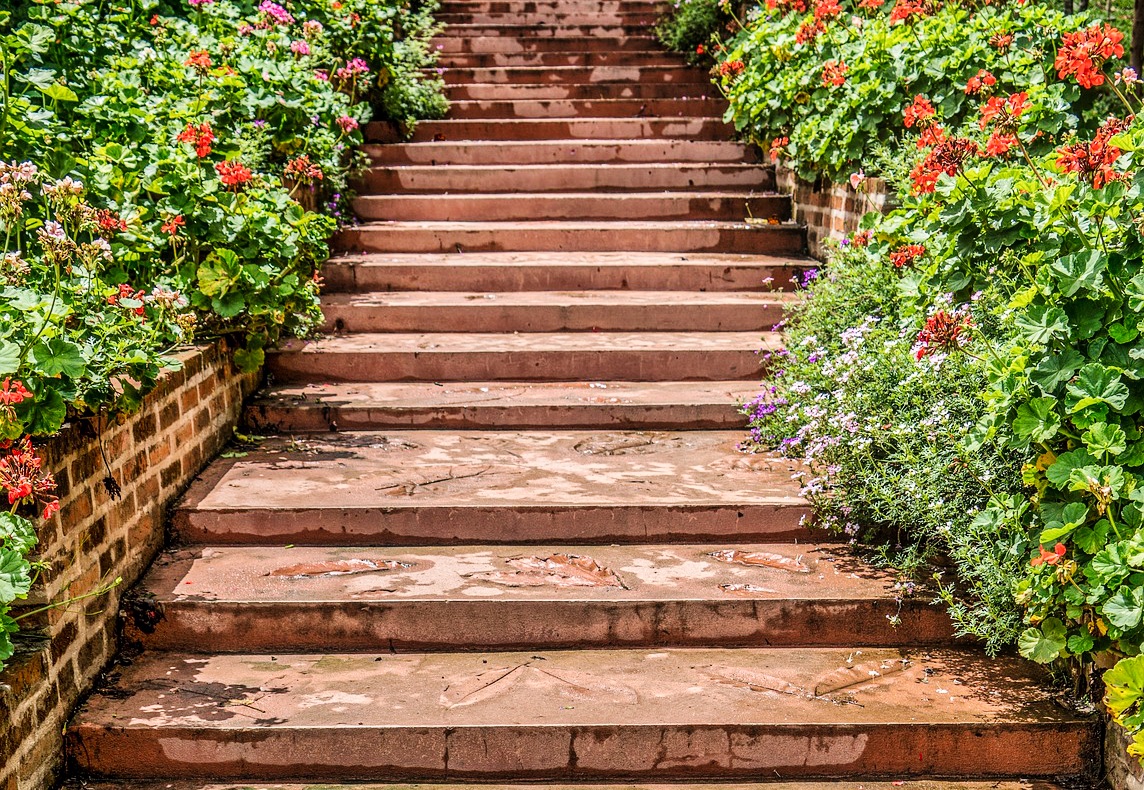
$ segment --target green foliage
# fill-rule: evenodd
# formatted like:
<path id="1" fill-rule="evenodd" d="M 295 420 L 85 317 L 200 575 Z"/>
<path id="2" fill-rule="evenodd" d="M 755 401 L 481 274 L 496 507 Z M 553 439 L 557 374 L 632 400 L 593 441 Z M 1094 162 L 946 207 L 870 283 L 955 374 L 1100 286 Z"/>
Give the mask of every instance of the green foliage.
<path id="1" fill-rule="evenodd" d="M 655 34 L 662 44 L 670 50 L 684 54 L 692 63 L 709 62 L 720 45 L 720 41 L 732 19 L 731 15 L 725 10 L 725 3 L 720 0 L 679 0 L 669 12 L 662 17 L 655 27 Z"/>
<path id="2" fill-rule="evenodd" d="M 360 126 L 378 115 L 410 128 L 419 118 L 439 116 L 446 109 L 428 40 L 435 32 L 433 1 L 295 0 L 282 4 L 251 0 L 136 0 L 129 9 L 108 3 L 14 0 L 0 11 L 0 317 L 0 484 L 13 511 L 0 516 L 0 667 L 12 651 L 10 605 L 28 592 L 34 531 L 18 510 L 50 517 L 58 507 L 51 478 L 26 437 L 56 433 L 66 419 L 133 408 L 173 360 L 168 351 L 197 337 L 233 336 L 241 346 L 234 359 L 246 371 L 260 367 L 266 350 L 284 335 L 306 336 L 319 322 L 317 268 L 328 254 L 327 242 L 348 204 L 347 176 L 362 163 Z"/>
<path id="3" fill-rule="evenodd" d="M 844 182 L 851 172 L 876 165 L 872 155 L 880 145 L 897 145 L 903 138 L 902 113 L 918 94 L 928 97 L 948 124 L 958 125 L 977 112 L 978 96 L 966 92 L 970 81 L 983 70 L 995 76 L 997 93 L 1026 90 L 1042 116 L 1034 121 L 1048 132 L 1076 128 L 1094 97 L 1082 95 L 1078 85 L 1051 79 L 1051 66 L 1060 33 L 1085 27 L 1085 16 L 1067 16 L 1042 4 L 941 4 L 830 2 L 809 3 L 804 0 L 769 0 L 767 7 L 756 9 L 722 55 L 721 83 L 731 102 L 728 117 L 744 135 L 765 148 L 772 147 L 806 179 L 821 175 Z M 827 84 L 823 76 L 828 62 L 845 66 L 842 84 Z M 897 16 L 916 6 L 920 10 L 899 21 Z M 1003 35 L 1012 41 L 999 47 Z M 739 69 L 727 68 L 727 64 L 743 64 Z"/>

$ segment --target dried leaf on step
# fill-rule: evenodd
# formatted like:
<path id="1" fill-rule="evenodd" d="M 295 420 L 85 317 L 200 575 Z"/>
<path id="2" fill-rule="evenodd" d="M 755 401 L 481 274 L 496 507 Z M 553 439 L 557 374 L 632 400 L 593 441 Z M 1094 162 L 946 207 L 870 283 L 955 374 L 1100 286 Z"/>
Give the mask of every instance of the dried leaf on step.
<path id="1" fill-rule="evenodd" d="M 293 565 L 272 570 L 266 575 L 274 577 L 287 577 L 294 578 L 342 575 L 370 572 L 404 569 L 412 567 L 410 563 L 405 563 L 393 560 L 374 560 L 353 558 L 355 559 L 318 561 Z"/>
<path id="2" fill-rule="evenodd" d="M 726 549 L 708 553 L 709 556 L 721 562 L 751 566 L 763 566 L 791 572 L 810 573 L 812 569 L 808 566 L 802 563 L 801 558 L 790 558 L 779 554 L 767 552 L 747 552 L 735 549 Z"/>
<path id="3" fill-rule="evenodd" d="M 735 584 L 729 583 L 719 585 L 720 589 L 726 594 L 744 597 L 749 597 L 760 594 L 777 594 L 776 590 L 771 589 L 747 583 Z"/>
<path id="4" fill-rule="evenodd" d="M 520 557 L 507 560 L 507 564 L 516 570 L 473 573 L 470 578 L 509 586 L 528 587 L 551 585 L 561 587 L 623 587 L 622 582 L 616 574 L 590 557 L 557 553 L 544 557 Z"/>

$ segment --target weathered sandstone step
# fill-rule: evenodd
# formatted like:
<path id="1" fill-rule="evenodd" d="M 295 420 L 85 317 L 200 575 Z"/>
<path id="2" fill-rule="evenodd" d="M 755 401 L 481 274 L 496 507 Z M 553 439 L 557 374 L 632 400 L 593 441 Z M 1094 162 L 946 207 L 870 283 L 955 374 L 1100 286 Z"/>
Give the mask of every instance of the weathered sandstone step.
<path id="1" fill-rule="evenodd" d="M 652 24 L 626 24 L 542 25 L 493 23 L 495 24 L 449 24 L 442 35 L 434 40 L 435 45 L 449 39 L 466 38 L 475 38 L 479 39 L 502 38 L 515 41 L 524 41 L 537 39 L 546 40 L 568 40 L 583 39 L 602 40 L 611 39 L 622 40 L 635 36 L 652 36 Z"/>
<path id="2" fill-rule="evenodd" d="M 458 222 L 570 220 L 713 220 L 742 221 L 749 217 L 780 221 L 790 219 L 791 203 L 788 195 L 750 192 L 686 192 L 650 193 L 424 194 L 414 195 L 403 193 L 360 196 L 353 201 L 354 212 L 361 220 Z"/>
<path id="3" fill-rule="evenodd" d="M 546 83 L 563 84 L 638 83 L 683 83 L 694 84 L 703 82 L 706 76 L 702 70 L 683 66 L 600 66 L 596 67 L 562 66 L 479 68 L 446 68 L 443 76 L 447 85 L 483 83 L 510 84 L 537 84 Z M 705 83 L 713 89 L 708 78 Z"/>
<path id="4" fill-rule="evenodd" d="M 703 100 L 717 99 L 719 94 L 709 81 L 681 83 L 625 83 L 621 82 L 580 84 L 477 84 L 453 85 L 446 88 L 445 93 L 451 107 L 459 103 L 477 102 L 566 101 L 584 102 L 634 100 L 646 101 Z"/>
<path id="5" fill-rule="evenodd" d="M 620 37 L 573 36 L 545 37 L 469 36 L 443 36 L 434 40 L 434 47 L 443 53 L 515 53 L 538 52 L 645 51 L 660 49 L 658 41 L 649 32 L 645 35 L 627 35 Z"/>
<path id="6" fill-rule="evenodd" d="M 769 330 L 782 319 L 785 309 L 794 302 L 794 294 L 764 293 L 639 291 L 523 292 L 457 292 L 407 291 L 323 295 L 322 302 L 326 331 L 340 333 L 385 332 L 517 332 L 605 331 L 620 332 L 661 331 L 685 332 L 754 331 Z"/>
<path id="7" fill-rule="evenodd" d="M 113 687 L 92 697 L 68 731 L 71 755 L 81 769 L 99 775 L 126 778 L 344 779 L 649 778 L 719 777 L 753 779 L 884 776 L 1016 777 L 1081 774 L 1099 752 L 1097 722 L 1065 710 L 1043 687 L 1043 676 L 1027 663 L 960 650 L 832 649 L 690 649 L 507 652 L 503 653 L 236 655 L 157 654 L 123 667 Z"/>
<path id="8" fill-rule="evenodd" d="M 504 222 L 376 222 L 359 225 L 342 231 L 335 237 L 334 246 L 338 250 L 374 252 L 583 251 L 702 252 L 801 254 L 804 243 L 803 228 L 790 223 L 773 225 L 723 221 L 644 221 L 615 222 L 569 221 Z"/>
<path id="9" fill-rule="evenodd" d="M 599 190 L 644 192 L 661 190 L 692 191 L 703 189 L 746 189 L 756 191 L 773 191 L 775 184 L 774 169 L 765 165 L 737 162 L 712 163 L 678 162 L 661 162 L 618 164 L 592 162 L 525 165 L 405 165 L 372 167 L 363 175 L 362 182 L 366 193 L 508 193 L 578 192 Z"/>
<path id="10" fill-rule="evenodd" d="M 544 252 L 518 253 L 416 254 L 359 254 L 333 258 L 324 265 L 325 292 L 364 291 L 453 290 L 470 292 L 485 289 L 500 291 L 617 290 L 732 291 L 790 289 L 792 280 L 808 268 L 818 268 L 814 259 L 753 254 L 683 254 L 623 252 L 586 252 L 571 254 Z"/>
<path id="11" fill-rule="evenodd" d="M 456 53 L 439 55 L 438 64 L 445 68 L 490 68 L 556 66 L 600 67 L 609 66 L 627 67 L 640 66 L 681 66 L 685 63 L 680 56 L 660 51 L 568 52 L 499 53 L 471 54 Z"/>
<path id="12" fill-rule="evenodd" d="M 953 632 L 947 614 L 920 597 L 899 604 L 894 574 L 873 568 L 838 544 L 731 544 L 657 546 L 462 546 L 427 549 L 342 547 L 193 547 L 163 554 L 144 582 L 144 591 L 164 615 L 152 633 L 140 633 L 147 649 L 204 652 L 411 650 L 482 650 L 683 646 L 910 647 L 950 644 Z"/>
<path id="13" fill-rule="evenodd" d="M 668 4 L 657 0 L 449 0 L 440 4 L 442 13 L 527 13 L 538 14 L 561 13 L 573 11 L 607 13 L 638 11 L 651 13 L 663 11 Z"/>
<path id="14" fill-rule="evenodd" d="M 287 433 L 402 428 L 509 429 L 658 429 L 685 430 L 740 428 L 747 422 L 736 406 L 759 394 L 759 384 L 747 381 L 711 382 L 475 382 L 455 383 L 361 383 L 286 385 L 270 388 L 247 405 L 244 421 L 257 433 Z"/>
<path id="15" fill-rule="evenodd" d="M 624 27 L 645 30 L 654 27 L 659 17 L 655 12 L 647 9 L 614 11 L 610 12 L 568 9 L 557 12 L 449 12 L 436 14 L 435 19 L 446 26 L 446 35 L 456 25 L 473 25 L 502 27 L 539 26 L 551 27 L 559 29 L 572 26 L 581 27 Z"/>
<path id="16" fill-rule="evenodd" d="M 1058 785 L 1040 780 L 988 781 L 918 779 L 907 782 L 895 781 L 870 781 L 854 782 L 842 780 L 803 782 L 768 782 L 764 790 L 821 790 L 824 786 L 834 790 L 931 790 L 1064 790 Z M 200 781 L 177 780 L 158 782 L 130 782 L 84 781 L 83 790 L 252 790 L 248 785 Z M 573 785 L 484 783 L 480 790 L 633 790 L 630 783 L 609 785 L 578 783 Z M 347 785 L 325 784 L 322 790 L 473 790 L 472 784 L 383 784 L 356 783 Z M 707 781 L 700 784 L 641 784 L 639 790 L 759 790 L 759 784 L 728 784 Z M 316 790 L 311 784 L 292 784 L 263 784 L 263 790 Z"/>
<path id="17" fill-rule="evenodd" d="M 724 141 L 656 140 L 620 140 L 494 141 L 455 141 L 400 144 L 368 145 L 363 148 L 375 165 L 517 165 L 605 163 L 614 164 L 659 163 L 665 162 L 714 164 L 754 162 L 756 157 L 751 147 L 741 143 Z"/>
<path id="18" fill-rule="evenodd" d="M 613 99 L 489 100 L 485 101 L 469 100 L 451 102 L 448 116 L 453 119 L 532 119 L 580 117 L 606 118 L 655 117 L 722 116 L 727 102 L 721 98 L 619 98 Z"/>
<path id="19" fill-rule="evenodd" d="M 760 340 L 760 332 L 582 332 L 572 333 L 473 334 L 451 333 L 395 334 L 358 334 L 313 341 L 290 340 L 279 350 L 268 355 L 268 368 L 279 381 L 461 381 L 484 380 L 511 381 L 671 381 L 694 380 L 718 381 L 757 378 L 765 371 L 758 349 L 778 350 L 782 340 L 770 333 Z"/>
<path id="20" fill-rule="evenodd" d="M 791 461 L 737 452 L 741 431 L 632 432 L 570 431 L 551 432 L 419 431 L 341 433 L 266 439 L 246 456 L 217 459 L 192 486 L 174 513 L 173 525 L 182 541 L 214 544 L 381 546 L 574 543 L 578 544 L 735 541 L 776 542 L 808 539 L 813 532 L 803 525 L 810 511 L 791 480 Z"/>
<path id="21" fill-rule="evenodd" d="M 727 140 L 733 133 L 732 127 L 716 117 L 680 117 L 671 119 L 645 118 L 501 119 L 484 121 L 468 120 L 425 121 L 418 124 L 411 138 L 411 142 L 471 140 L 504 141 L 613 139 L 632 139 L 651 138 L 697 140 Z M 385 123 L 370 123 L 366 129 L 367 139 L 376 142 L 395 143 L 403 141 L 393 126 Z"/>

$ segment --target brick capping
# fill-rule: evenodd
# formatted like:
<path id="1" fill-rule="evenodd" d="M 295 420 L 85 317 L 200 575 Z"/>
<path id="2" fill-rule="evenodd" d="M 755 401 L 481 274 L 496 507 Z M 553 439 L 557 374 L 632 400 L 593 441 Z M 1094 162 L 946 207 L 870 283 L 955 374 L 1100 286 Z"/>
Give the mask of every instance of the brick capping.
<path id="1" fill-rule="evenodd" d="M 229 347 L 222 341 L 183 349 L 176 354 L 184 367 L 164 375 L 136 413 L 109 418 L 102 430 L 103 449 L 123 496 L 113 501 L 102 483 L 106 474 L 93 421 L 71 424 L 41 447 L 46 467 L 55 474 L 62 508 L 59 516 L 41 526 L 38 549 L 45 568 L 27 603 L 30 607 L 86 594 L 121 576 L 123 582 L 110 593 L 31 617 L 8 669 L 0 674 L 0 704 L 5 720 L 0 736 L 0 790 L 32 790 L 52 786 L 63 762 L 63 732 L 73 709 L 117 651 L 116 629 L 120 599 L 147 569 L 164 542 L 167 508 L 224 445 L 238 421 L 244 400 L 260 384 L 260 374 L 242 374 L 234 367 Z"/>
<path id="2" fill-rule="evenodd" d="M 826 254 L 826 240 L 840 241 L 857 230 L 862 216 L 871 211 L 886 211 L 892 208 L 893 199 L 885 180 L 878 178 L 868 178 L 863 192 L 856 191 L 847 183 L 833 183 L 821 177 L 812 182 L 799 178 L 793 170 L 780 166 L 775 169 L 778 191 L 792 195 L 792 219 L 806 226 L 808 250 L 813 257 L 823 260 Z"/>

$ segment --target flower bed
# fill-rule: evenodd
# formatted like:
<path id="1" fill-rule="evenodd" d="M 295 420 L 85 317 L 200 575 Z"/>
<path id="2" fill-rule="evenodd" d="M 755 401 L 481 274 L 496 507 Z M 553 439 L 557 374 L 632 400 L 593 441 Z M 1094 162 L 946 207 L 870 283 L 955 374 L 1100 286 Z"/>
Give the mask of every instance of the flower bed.
<path id="1" fill-rule="evenodd" d="M 306 335 L 319 321 L 317 268 L 327 255 L 327 242 L 347 204 L 347 177 L 359 163 L 360 126 L 375 113 L 406 126 L 444 111 L 440 80 L 421 71 L 431 64 L 432 4 L 359 0 L 299 0 L 289 3 L 207 0 L 144 3 L 145 12 L 106 3 L 64 3 L 18 0 L 0 12 L 0 232 L 5 240 L 0 259 L 0 480 L 12 512 L 0 516 L 0 666 L 12 653 L 10 605 L 27 595 L 36 573 L 28 559 L 36 540 L 36 520 L 53 518 L 58 505 L 54 479 L 28 437 L 55 434 L 67 420 L 136 409 L 161 376 L 180 366 L 171 349 L 196 338 L 235 337 L 235 361 L 241 371 L 257 371 L 267 348 L 283 334 Z M 108 492 L 114 495 L 119 484 L 108 468 Z"/>
<path id="2" fill-rule="evenodd" d="M 997 651 L 1013 643 L 1030 660 L 1071 666 L 1082 691 L 1098 696 L 1135 740 L 1130 752 L 1144 754 L 1144 461 L 1144 222 L 1144 124 L 1137 76 L 1124 68 L 1122 34 L 1097 20 L 1022 5 L 940 6 L 935 3 L 821 0 L 809 8 L 797 1 L 759 11 L 726 46 L 715 72 L 732 100 L 731 115 L 743 129 L 804 175 L 819 173 L 865 188 L 865 168 L 884 177 L 897 193 L 899 209 L 866 218 L 864 228 L 842 243 L 826 268 L 802 282 L 807 300 L 792 312 L 776 385 L 749 406 L 754 446 L 776 447 L 808 464 L 802 485 L 827 524 L 854 539 L 878 545 L 903 571 L 903 595 L 911 592 L 917 572 L 946 600 L 958 629 Z"/>

